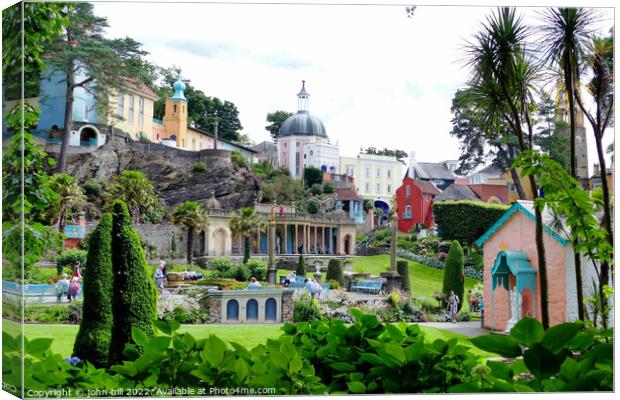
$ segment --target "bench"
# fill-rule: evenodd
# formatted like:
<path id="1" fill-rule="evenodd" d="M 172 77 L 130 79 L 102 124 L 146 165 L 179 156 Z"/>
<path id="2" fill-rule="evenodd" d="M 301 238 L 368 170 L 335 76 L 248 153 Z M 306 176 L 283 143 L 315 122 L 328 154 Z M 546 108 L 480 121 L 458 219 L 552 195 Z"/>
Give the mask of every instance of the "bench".
<path id="1" fill-rule="evenodd" d="M 383 285 L 383 281 L 379 280 L 360 280 L 351 282 L 350 291 L 366 293 L 378 294 L 381 290 Z"/>

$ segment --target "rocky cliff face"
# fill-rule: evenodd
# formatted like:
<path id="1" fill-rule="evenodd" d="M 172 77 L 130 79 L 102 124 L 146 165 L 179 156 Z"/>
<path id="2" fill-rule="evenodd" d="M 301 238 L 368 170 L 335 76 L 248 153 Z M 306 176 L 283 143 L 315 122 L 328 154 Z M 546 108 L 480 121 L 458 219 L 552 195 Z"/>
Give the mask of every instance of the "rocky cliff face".
<path id="1" fill-rule="evenodd" d="M 108 179 L 127 169 L 142 171 L 151 180 L 157 193 L 170 210 L 183 201 L 195 201 L 202 202 L 210 198 L 213 191 L 223 209 L 236 209 L 247 206 L 252 206 L 257 199 L 261 184 L 248 170 L 235 168 L 230 161 L 230 153 L 223 150 L 205 150 L 193 152 L 181 150 L 157 144 L 132 142 L 126 143 L 122 140 L 115 140 L 90 153 L 69 155 L 67 173 L 77 177 L 81 183 L 90 178 L 101 178 Z M 199 160 L 207 164 L 207 170 L 202 172 L 194 171 L 193 167 Z"/>

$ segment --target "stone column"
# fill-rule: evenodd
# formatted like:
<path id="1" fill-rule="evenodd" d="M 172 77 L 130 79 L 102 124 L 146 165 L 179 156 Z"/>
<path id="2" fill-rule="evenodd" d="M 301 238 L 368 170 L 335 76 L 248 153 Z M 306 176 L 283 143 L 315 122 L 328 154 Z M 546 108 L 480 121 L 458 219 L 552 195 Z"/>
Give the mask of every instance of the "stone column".
<path id="1" fill-rule="evenodd" d="M 402 280 L 400 275 L 397 271 L 397 257 L 396 253 L 397 243 L 397 221 L 398 223 L 397 212 L 394 206 L 392 213 L 391 221 L 392 227 L 391 248 L 391 271 L 381 273 L 381 276 L 386 279 L 386 291 L 390 293 L 395 290 L 402 291 Z"/>
<path id="2" fill-rule="evenodd" d="M 276 284 L 275 251 L 276 229 L 275 214 L 275 200 L 272 207 L 272 211 L 270 217 L 269 225 L 268 246 L 268 265 L 267 278 L 269 284 Z"/>
<path id="3" fill-rule="evenodd" d="M 292 250 L 293 254 L 297 254 L 298 242 L 298 225 L 294 223 L 293 228 L 294 237 L 293 242 L 293 248 Z"/>
<path id="4" fill-rule="evenodd" d="M 321 231 L 322 233 L 322 249 L 323 253 L 325 253 L 327 248 L 326 247 L 326 232 L 327 228 L 326 227 L 322 227 Z"/>
<path id="5" fill-rule="evenodd" d="M 281 322 L 293 322 L 294 309 L 294 305 L 293 296 L 294 290 L 290 289 L 284 289 L 282 294 L 281 303 Z"/>

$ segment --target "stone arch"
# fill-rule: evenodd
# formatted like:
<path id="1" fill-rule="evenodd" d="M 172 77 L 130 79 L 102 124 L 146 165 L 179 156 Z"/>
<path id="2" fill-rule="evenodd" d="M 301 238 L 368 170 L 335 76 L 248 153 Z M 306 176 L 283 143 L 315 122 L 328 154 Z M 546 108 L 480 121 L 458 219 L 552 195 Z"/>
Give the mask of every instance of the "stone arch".
<path id="1" fill-rule="evenodd" d="M 226 255 L 226 243 L 227 233 L 224 228 L 218 228 L 213 234 L 214 241 L 213 242 L 213 250 L 215 256 L 222 256 Z"/>
<path id="2" fill-rule="evenodd" d="M 491 196 L 487 201 L 488 204 L 503 204 L 503 203 L 500 198 L 495 196 Z"/>
<path id="3" fill-rule="evenodd" d="M 258 303 L 256 299 L 250 299 L 246 304 L 246 320 L 249 321 L 257 321 L 258 319 Z"/>
<path id="4" fill-rule="evenodd" d="M 239 303 L 236 299 L 232 299 L 227 302 L 226 307 L 226 320 L 229 321 L 235 321 L 239 320 Z"/>
<path id="5" fill-rule="evenodd" d="M 93 125 L 89 125 L 85 125 L 80 128 L 78 132 L 80 140 L 80 144 L 84 143 L 88 143 L 88 145 L 98 145 L 98 138 L 100 133 L 98 129 Z"/>
<path id="6" fill-rule="evenodd" d="M 277 301 L 273 298 L 268 298 L 265 304 L 265 321 L 276 321 L 277 319 Z"/>
<path id="7" fill-rule="evenodd" d="M 351 234 L 346 234 L 344 238 L 344 254 L 349 255 L 352 253 L 352 238 Z"/>

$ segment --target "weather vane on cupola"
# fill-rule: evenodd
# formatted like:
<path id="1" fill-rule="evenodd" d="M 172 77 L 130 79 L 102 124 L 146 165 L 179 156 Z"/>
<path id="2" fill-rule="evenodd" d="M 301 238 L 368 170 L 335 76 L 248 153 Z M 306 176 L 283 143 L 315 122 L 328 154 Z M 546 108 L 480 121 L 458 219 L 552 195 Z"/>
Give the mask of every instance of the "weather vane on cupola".
<path id="1" fill-rule="evenodd" d="M 297 95 L 298 99 L 298 112 L 308 112 L 309 100 L 310 94 L 306 91 L 305 84 L 305 80 L 302 80 L 302 87 L 300 91 Z"/>

